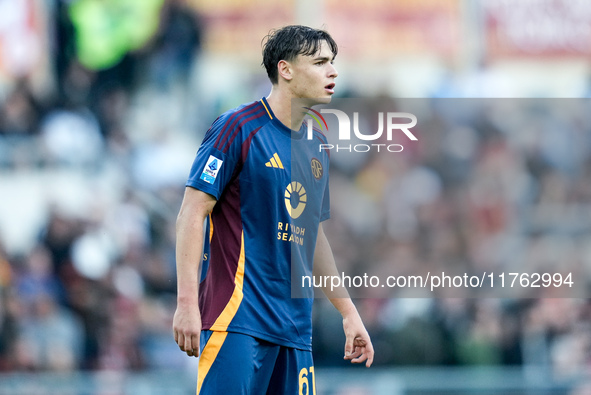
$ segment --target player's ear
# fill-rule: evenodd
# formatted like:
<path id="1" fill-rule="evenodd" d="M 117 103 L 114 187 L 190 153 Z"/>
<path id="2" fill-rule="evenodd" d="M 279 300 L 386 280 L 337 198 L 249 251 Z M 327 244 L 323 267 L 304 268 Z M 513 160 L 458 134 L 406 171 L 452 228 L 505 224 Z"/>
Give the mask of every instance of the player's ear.
<path id="1" fill-rule="evenodd" d="M 278 71 L 278 75 L 284 79 L 290 81 L 293 77 L 292 73 L 293 75 L 292 65 L 288 62 L 284 60 L 280 60 L 277 65 Z"/>

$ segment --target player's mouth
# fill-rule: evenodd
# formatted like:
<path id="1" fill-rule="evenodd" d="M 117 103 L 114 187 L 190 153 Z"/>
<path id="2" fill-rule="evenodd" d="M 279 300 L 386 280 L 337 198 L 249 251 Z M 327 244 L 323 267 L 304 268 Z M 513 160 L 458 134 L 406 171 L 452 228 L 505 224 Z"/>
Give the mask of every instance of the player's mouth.
<path id="1" fill-rule="evenodd" d="M 332 94 L 330 95 L 334 94 L 334 88 L 336 84 L 335 83 L 331 83 L 325 86 L 325 91 L 327 91 L 327 93 Z"/>

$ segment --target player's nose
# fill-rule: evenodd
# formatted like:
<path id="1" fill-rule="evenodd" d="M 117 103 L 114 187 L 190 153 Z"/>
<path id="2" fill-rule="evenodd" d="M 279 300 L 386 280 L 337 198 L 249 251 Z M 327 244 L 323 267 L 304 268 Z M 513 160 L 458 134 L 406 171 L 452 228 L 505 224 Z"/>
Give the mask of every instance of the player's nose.
<path id="1" fill-rule="evenodd" d="M 331 63 L 329 63 L 329 74 L 328 76 L 332 78 L 336 78 L 338 76 L 338 72 L 335 66 Z"/>

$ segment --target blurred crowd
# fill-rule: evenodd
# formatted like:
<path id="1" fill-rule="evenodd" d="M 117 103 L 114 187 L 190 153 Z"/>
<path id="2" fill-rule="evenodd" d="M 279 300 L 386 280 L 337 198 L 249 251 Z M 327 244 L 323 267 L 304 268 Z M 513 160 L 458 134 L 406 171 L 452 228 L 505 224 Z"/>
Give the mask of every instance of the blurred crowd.
<path id="1" fill-rule="evenodd" d="M 418 136 L 418 142 L 410 142 L 404 135 L 393 142 L 406 146 L 402 153 L 372 152 L 365 154 L 331 150 L 331 187 L 332 219 L 325 227 L 341 269 L 351 276 L 376 276 L 383 282 L 387 276 L 404 276 L 446 273 L 451 276 L 490 273 L 571 273 L 576 287 L 566 285 L 532 288 L 516 283 L 515 289 L 501 288 L 498 281 L 483 294 L 481 288 L 444 286 L 426 298 L 416 298 L 413 289 L 360 287 L 350 291 L 357 298 L 377 348 L 376 361 L 384 364 L 405 365 L 520 365 L 547 369 L 548 373 L 571 377 L 588 374 L 591 360 L 591 304 L 588 299 L 591 271 L 591 250 L 588 243 L 591 232 L 590 209 L 591 197 L 591 118 L 586 108 L 587 99 L 383 99 L 395 110 L 414 112 L 421 121 L 413 131 Z M 340 340 L 333 335 L 339 328 L 319 318 L 315 322 L 318 348 L 328 351 L 316 355 L 336 364 L 339 358 L 336 352 Z M 375 110 L 366 120 L 364 133 L 377 130 Z M 318 317 L 331 315 L 329 304 L 321 302 Z M 379 143 L 390 144 L 383 136 Z"/>
<path id="2" fill-rule="evenodd" d="M 15 82 L 0 107 L 0 174 L 4 183 L 17 178 L 34 183 L 36 174 L 51 178 L 62 173 L 73 183 L 83 179 L 83 192 L 61 180 L 64 189 L 52 194 L 64 200 L 41 196 L 21 196 L 17 202 L 2 202 L 9 207 L 32 202 L 43 203 L 33 242 L 16 251 L 5 243 L 9 229 L 0 234 L 0 371 L 134 370 L 183 367 L 186 359 L 172 340 L 171 323 L 176 301 L 175 292 L 174 226 L 191 160 L 207 126 L 223 109 L 191 88 L 191 76 L 200 57 L 201 25 L 198 16 L 173 0 L 163 6 L 158 32 L 146 46 L 126 54 L 112 67 L 92 72 L 75 58 L 71 19 L 64 1 L 56 8 L 57 44 L 54 61 L 57 89 L 50 97 L 37 97 L 25 79 Z M 417 109 L 419 141 L 407 145 L 403 153 L 333 153 L 331 167 L 332 219 L 324 225 L 341 270 L 353 274 L 398 275 L 440 271 L 459 272 L 570 272 L 585 289 L 591 277 L 591 249 L 587 241 L 591 233 L 591 118 L 584 99 L 485 100 L 436 98 L 398 101 L 397 106 Z M 548 287 L 532 297 L 482 298 L 467 294 L 441 292 L 431 298 L 412 298 L 397 290 L 385 295 L 365 287 L 354 294 L 377 349 L 376 362 L 383 365 L 508 365 L 541 366 L 565 375 L 588 373 L 591 361 L 591 303 L 585 298 L 556 298 Z M 342 366 L 342 325 L 337 313 L 326 300 L 317 300 L 314 321 L 315 360 L 318 365 Z M 71 196 L 82 196 L 82 207 L 70 207 Z M 369 96 L 363 92 L 347 92 L 348 97 Z M 256 86 L 259 76 L 244 84 Z"/>
<path id="3" fill-rule="evenodd" d="M 189 113 L 175 130 L 171 126 L 182 111 L 190 73 L 200 52 L 201 28 L 199 18 L 180 1 L 166 1 L 159 12 L 158 31 L 141 50 L 126 52 L 113 66 L 94 70 L 81 64 L 77 56 L 71 3 L 58 1 L 54 8 L 56 49 L 52 59 L 56 88 L 51 94 L 37 95 L 26 78 L 16 81 L 3 99 L 0 111 L 0 171 L 5 195 L 3 216 L 25 229 L 31 227 L 26 218 L 18 218 L 18 206 L 39 214 L 33 222 L 33 242 L 16 247 L 7 243 L 18 230 L 2 229 L 0 250 L 0 371 L 134 370 L 163 367 L 182 367 L 184 361 L 171 339 L 171 323 L 176 301 L 175 290 L 174 225 L 190 164 L 198 145 L 199 135 L 186 144 L 178 130 L 192 123 Z M 30 194 L 12 184 L 12 180 L 22 180 L 21 185 L 41 184 L 40 190 Z M 17 188 L 17 199 L 10 200 L 10 188 Z M 56 184 L 56 177 L 65 180 Z"/>

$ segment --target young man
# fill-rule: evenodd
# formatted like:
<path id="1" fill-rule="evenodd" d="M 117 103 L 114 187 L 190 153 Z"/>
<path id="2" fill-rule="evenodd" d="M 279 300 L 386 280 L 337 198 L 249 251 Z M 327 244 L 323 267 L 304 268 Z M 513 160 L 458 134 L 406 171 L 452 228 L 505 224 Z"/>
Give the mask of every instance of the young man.
<path id="1" fill-rule="evenodd" d="M 319 275 L 338 275 L 331 249 L 320 223 L 329 217 L 328 160 L 326 152 L 318 152 L 318 144 L 327 141 L 317 130 L 309 140 L 303 122 L 305 110 L 292 114 L 292 99 L 300 100 L 303 107 L 330 102 L 337 75 L 333 62 L 338 46 L 327 32 L 303 26 L 287 26 L 268 35 L 263 50 L 263 64 L 272 83 L 272 90 L 268 97 L 226 112 L 217 119 L 208 131 L 194 161 L 177 221 L 177 252 L 178 304 L 173 323 L 174 338 L 181 350 L 192 356 L 199 356 L 197 394 L 314 394 L 314 370 L 311 351 L 312 324 L 311 320 L 312 298 L 292 297 L 292 279 L 296 272 Z M 345 335 L 345 360 L 372 365 L 374 351 L 370 338 L 354 305 L 346 294 L 334 295 L 324 291 L 342 315 Z"/>

